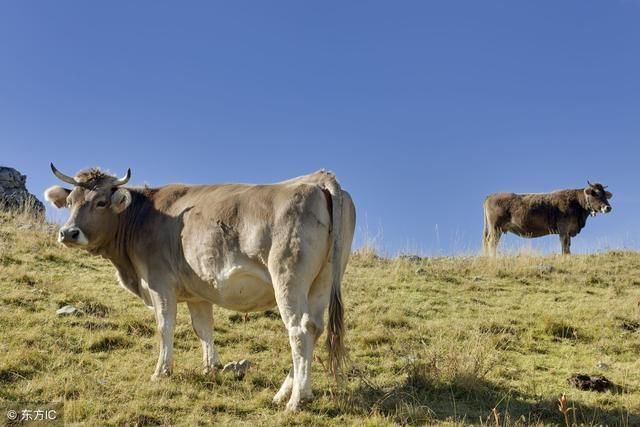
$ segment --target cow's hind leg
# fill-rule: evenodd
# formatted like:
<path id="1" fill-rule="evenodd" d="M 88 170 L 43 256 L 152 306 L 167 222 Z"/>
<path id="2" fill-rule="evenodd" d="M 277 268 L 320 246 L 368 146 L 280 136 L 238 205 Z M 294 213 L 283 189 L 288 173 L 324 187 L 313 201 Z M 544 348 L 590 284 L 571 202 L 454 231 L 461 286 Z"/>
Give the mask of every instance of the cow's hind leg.
<path id="1" fill-rule="evenodd" d="M 489 253 L 489 231 L 486 225 L 483 231 L 483 242 L 482 240 L 483 246 L 483 255 L 488 257 Z"/>
<path id="2" fill-rule="evenodd" d="M 485 253 L 493 257 L 495 257 L 497 253 L 497 248 L 502 235 L 502 230 L 497 227 L 493 227 L 489 229 L 485 238 Z"/>
<path id="3" fill-rule="evenodd" d="M 282 403 L 291 396 L 293 385 L 293 380 L 294 372 L 292 367 L 287 376 L 281 386 L 279 390 L 274 397 L 272 401 L 276 404 L 280 404 Z"/>
<path id="4" fill-rule="evenodd" d="M 291 258 L 287 258 L 273 263 L 272 275 L 276 300 L 282 319 L 288 331 L 293 363 L 293 367 L 284 381 L 280 389 L 274 398 L 274 402 L 278 403 L 290 396 L 286 408 L 294 411 L 298 409 L 301 401 L 312 398 L 311 385 L 311 366 L 315 341 L 322 331 L 322 319 L 318 320 L 314 294 L 310 294 L 311 285 L 317 270 L 310 262 L 293 263 Z M 289 268 L 285 267 L 289 263 Z"/>
<path id="5" fill-rule="evenodd" d="M 322 334 L 324 330 L 324 314 L 326 310 L 330 295 L 331 279 L 331 265 L 327 264 L 318 276 L 314 281 L 308 295 L 308 303 L 309 323 L 312 327 L 310 333 L 312 340 L 312 344 L 307 346 L 304 359 L 309 361 L 309 371 L 315 345 Z M 279 404 L 291 396 L 294 383 L 294 370 L 292 369 L 289 373 L 278 392 L 274 397 L 273 402 Z M 311 387 L 310 374 L 299 383 L 301 399 L 311 399 L 313 395 Z"/>
<path id="6" fill-rule="evenodd" d="M 202 302 L 187 302 L 190 313 L 193 328 L 196 334 L 199 338 L 201 342 L 203 353 L 203 366 L 205 374 L 211 372 L 216 368 L 221 367 L 220 360 L 213 341 L 213 325 L 212 304 L 203 300 Z"/>
<path id="7" fill-rule="evenodd" d="M 317 328 L 310 317 L 306 295 L 289 289 L 289 292 L 282 292 L 280 296 L 276 296 L 282 319 L 288 331 L 293 363 L 292 375 L 288 375 L 281 388 L 280 399 L 290 393 L 290 397 L 287 406 L 287 410 L 297 410 L 302 399 L 311 399 L 310 375 L 313 349 Z"/>

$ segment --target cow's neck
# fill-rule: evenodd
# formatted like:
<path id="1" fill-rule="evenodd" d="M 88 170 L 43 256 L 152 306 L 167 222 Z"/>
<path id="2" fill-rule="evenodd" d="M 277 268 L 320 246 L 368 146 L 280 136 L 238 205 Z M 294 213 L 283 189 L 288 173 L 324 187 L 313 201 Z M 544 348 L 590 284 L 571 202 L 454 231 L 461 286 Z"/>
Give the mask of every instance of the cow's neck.
<path id="1" fill-rule="evenodd" d="M 132 201 L 129 207 L 119 215 L 119 220 L 116 234 L 109 244 L 99 249 L 97 253 L 112 262 L 118 272 L 118 277 L 122 285 L 137 295 L 141 296 L 139 289 L 140 277 L 134 266 L 132 259 L 137 243 L 145 216 L 149 215 L 151 203 L 146 196 L 140 190 L 130 190 L 132 197 Z"/>
<path id="2" fill-rule="evenodd" d="M 588 213 L 590 212 L 590 209 L 583 190 L 581 189 L 578 189 L 574 190 L 576 197 L 577 200 L 582 209 Z"/>
<path id="3" fill-rule="evenodd" d="M 589 206 L 583 189 L 576 189 L 575 192 L 577 201 L 580 206 L 582 210 L 582 214 L 581 223 L 583 227 L 591 212 L 591 208 Z"/>

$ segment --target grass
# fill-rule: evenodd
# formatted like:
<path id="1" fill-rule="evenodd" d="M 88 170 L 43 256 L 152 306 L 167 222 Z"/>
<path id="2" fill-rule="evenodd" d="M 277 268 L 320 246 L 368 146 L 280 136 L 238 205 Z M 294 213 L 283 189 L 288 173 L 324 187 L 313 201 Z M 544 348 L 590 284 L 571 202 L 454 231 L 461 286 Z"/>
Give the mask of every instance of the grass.
<path id="1" fill-rule="evenodd" d="M 612 252 L 581 256 L 517 256 L 490 260 L 478 257 L 416 258 L 379 259 L 371 250 L 353 256 L 343 284 L 350 363 L 346 381 L 338 387 L 316 361 L 313 376 L 316 399 L 297 414 L 287 414 L 270 402 L 291 365 L 286 333 L 276 312 L 242 315 L 219 308 L 215 308 L 215 338 L 223 362 L 247 358 L 254 364 L 242 381 L 218 373 L 211 377 L 200 373 L 201 347 L 190 326 L 187 308 L 180 306 L 176 335 L 174 376 L 157 384 L 149 382 L 158 354 L 153 313 L 116 283 L 114 270 L 107 261 L 61 247 L 55 241 L 55 227 L 0 215 L 0 401 L 63 402 L 66 425 L 206 425 L 210 423 L 240 425 L 381 425 L 410 424 L 518 426 L 566 424 L 587 425 L 640 425 L 640 253 Z M 601 393 L 578 391 L 566 383 L 573 373 L 603 374 L 618 386 L 614 391 Z M 58 317 L 55 310 L 69 303 L 81 309 L 77 315 Z M 602 372 L 594 366 L 601 360 L 611 368 Z M 323 348 L 315 351 L 321 362 L 327 358 Z M 561 413 L 558 399 L 567 396 Z"/>

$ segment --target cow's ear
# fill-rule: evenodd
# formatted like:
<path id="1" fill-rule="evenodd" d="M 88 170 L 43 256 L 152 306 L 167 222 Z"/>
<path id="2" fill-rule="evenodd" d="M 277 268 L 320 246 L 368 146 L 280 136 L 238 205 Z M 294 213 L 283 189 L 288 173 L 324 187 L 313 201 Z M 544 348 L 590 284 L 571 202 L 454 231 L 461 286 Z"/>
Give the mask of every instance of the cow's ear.
<path id="1" fill-rule="evenodd" d="M 71 190 L 56 185 L 47 189 L 44 193 L 45 200 L 49 201 L 53 206 L 57 208 L 61 208 L 66 206 L 66 200 L 71 191 Z"/>
<path id="2" fill-rule="evenodd" d="M 111 207 L 115 213 L 119 214 L 125 210 L 131 204 L 132 198 L 131 193 L 127 189 L 121 188 L 113 192 L 111 199 Z"/>
<path id="3" fill-rule="evenodd" d="M 607 199 L 611 199 L 613 196 L 613 194 L 611 192 L 607 191 L 605 193 Z"/>
<path id="4" fill-rule="evenodd" d="M 585 194 L 589 196 L 593 196 L 593 189 L 590 188 L 586 188 L 584 191 Z"/>

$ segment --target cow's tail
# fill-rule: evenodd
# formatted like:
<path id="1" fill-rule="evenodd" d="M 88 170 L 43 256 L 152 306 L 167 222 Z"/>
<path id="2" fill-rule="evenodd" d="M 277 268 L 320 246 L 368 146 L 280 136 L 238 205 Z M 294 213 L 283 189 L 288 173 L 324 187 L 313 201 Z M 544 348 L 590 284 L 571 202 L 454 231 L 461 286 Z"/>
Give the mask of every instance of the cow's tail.
<path id="1" fill-rule="evenodd" d="M 489 246 L 490 234 L 488 212 L 488 197 L 483 204 L 483 216 L 484 220 L 483 233 L 483 253 L 485 256 L 489 255 Z"/>
<path id="2" fill-rule="evenodd" d="M 326 189 L 331 194 L 332 225 L 331 229 L 332 243 L 330 258 L 332 275 L 329 308 L 328 328 L 326 342 L 329 358 L 329 368 L 332 374 L 336 378 L 341 375 L 346 357 L 346 351 L 344 343 L 345 330 L 344 325 L 344 312 L 341 294 L 341 282 L 343 271 L 342 258 L 343 244 L 343 195 L 342 190 L 334 175 L 326 171 L 327 177 L 325 183 Z"/>

